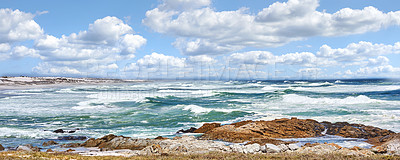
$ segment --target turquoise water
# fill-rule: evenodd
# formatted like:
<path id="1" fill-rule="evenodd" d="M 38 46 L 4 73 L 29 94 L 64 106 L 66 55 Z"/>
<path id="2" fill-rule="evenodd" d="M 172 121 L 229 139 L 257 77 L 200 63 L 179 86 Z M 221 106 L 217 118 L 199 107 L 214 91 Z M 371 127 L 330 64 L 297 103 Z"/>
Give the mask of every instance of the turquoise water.
<path id="1" fill-rule="evenodd" d="M 205 122 L 220 122 L 224 124 L 250 119 L 255 120 L 259 119 L 268 120 L 291 117 L 308 118 L 324 121 L 336 122 L 341 121 L 371 125 L 400 132 L 400 82 L 385 80 L 357 80 L 327 81 L 322 81 L 183 81 L 160 81 L 120 84 L 78 86 L 22 90 L 6 90 L 0 91 L 0 143 L 4 146 L 15 146 L 28 143 L 38 144 L 47 140 L 69 135 L 82 135 L 96 138 L 109 134 L 115 134 L 134 137 L 151 138 L 161 135 L 166 136 L 173 136 L 176 131 L 193 127 L 198 127 Z M 70 130 L 80 128 L 76 133 L 57 134 L 50 131 L 60 129 Z"/>

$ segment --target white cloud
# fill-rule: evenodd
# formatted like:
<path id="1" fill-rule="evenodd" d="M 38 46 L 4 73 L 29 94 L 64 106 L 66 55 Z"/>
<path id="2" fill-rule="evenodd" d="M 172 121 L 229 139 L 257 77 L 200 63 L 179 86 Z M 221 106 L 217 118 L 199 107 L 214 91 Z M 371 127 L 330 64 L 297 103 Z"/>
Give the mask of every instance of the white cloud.
<path id="1" fill-rule="evenodd" d="M 164 10 L 185 10 L 194 9 L 206 6 L 208 6 L 211 4 L 211 0 L 174 0 L 163 0 L 163 4 L 158 7 Z"/>
<path id="2" fill-rule="evenodd" d="M 146 43 L 146 39 L 139 35 L 134 35 L 132 28 L 121 20 L 115 17 L 106 17 L 97 20 L 92 24 L 90 24 L 87 31 L 82 31 L 77 34 L 73 33 L 68 36 L 63 35 L 59 38 L 49 35 L 47 35 L 35 41 L 35 47 L 38 51 L 41 59 L 45 61 L 45 62 L 33 69 L 34 72 L 42 74 L 57 74 L 62 71 L 68 72 L 70 74 L 104 74 L 109 70 L 117 69 L 118 67 L 114 62 L 124 59 L 130 59 L 135 57 L 134 52 Z M 63 69 L 52 70 L 48 68 L 61 68 Z"/>
<path id="3" fill-rule="evenodd" d="M 130 78 L 134 78 L 147 79 L 147 78 L 154 79 L 167 79 L 184 78 L 209 77 L 214 76 L 215 72 L 214 67 L 221 67 L 214 64 L 219 61 L 208 56 L 203 55 L 199 56 L 193 56 L 185 58 L 181 58 L 162 54 L 155 52 L 149 55 L 146 55 L 135 62 L 126 65 L 121 71 L 126 73 Z"/>
<path id="4" fill-rule="evenodd" d="M 373 76 L 378 76 L 384 74 L 389 75 L 393 73 L 397 74 L 397 77 L 399 73 L 400 75 L 400 68 L 391 66 L 392 65 L 381 65 L 383 66 L 371 67 L 367 67 L 359 68 L 355 74 L 357 75 L 355 76 L 362 76 L 367 77 L 372 75 Z"/>
<path id="5" fill-rule="evenodd" d="M 388 65 L 389 63 L 389 59 L 387 57 L 383 56 L 379 56 L 376 58 L 370 58 L 368 61 L 368 65 L 371 66 L 379 66 Z"/>
<path id="6" fill-rule="evenodd" d="M 11 48 L 11 46 L 7 43 L 0 43 L 0 53 L 9 51 Z"/>
<path id="7" fill-rule="evenodd" d="M 246 47 L 274 47 L 283 45 L 292 41 L 296 41 L 315 36 L 339 36 L 364 33 L 366 32 L 377 31 L 383 28 L 394 25 L 400 25 L 400 11 L 384 13 L 373 7 L 366 7 L 361 10 L 345 8 L 333 13 L 320 12 L 315 9 L 319 6 L 318 0 L 288 0 L 288 2 L 276 2 L 254 15 L 243 8 L 235 11 L 215 11 L 208 1 L 204 1 L 198 2 L 194 0 L 176 0 L 174 1 L 166 1 L 154 9 L 147 11 L 143 23 L 155 31 L 164 34 L 175 36 L 177 40 L 174 44 L 184 55 L 219 54 L 224 54 L 239 50 Z M 164 7 L 171 4 L 175 4 L 172 6 L 186 6 L 191 3 L 194 7 L 185 7 L 191 10 L 176 10 L 175 7 Z"/>
<path id="8" fill-rule="evenodd" d="M 265 51 L 249 51 L 251 52 L 239 53 L 235 53 L 230 56 L 230 60 L 233 62 L 243 64 L 275 64 L 276 62 L 276 55 L 275 57 L 272 53 Z"/>
<path id="9" fill-rule="evenodd" d="M 0 43 L 10 43 L 20 41 L 30 40 L 35 39 L 39 37 L 43 34 L 43 30 L 41 28 L 33 19 L 35 16 L 34 14 L 22 12 L 18 10 L 14 10 L 6 8 L 7 9 L 0 9 Z"/>
<path id="10" fill-rule="evenodd" d="M 390 54 L 399 54 L 400 52 L 400 42 L 395 43 L 394 45 L 377 44 L 373 44 L 370 42 L 366 42 L 362 41 L 358 43 L 352 43 L 350 44 L 345 48 L 332 49 L 331 47 L 327 45 L 323 45 L 320 49 L 320 51 L 316 54 L 321 57 L 330 58 L 340 62 L 359 61 L 367 59 L 365 58 L 373 57 L 381 55 Z"/>

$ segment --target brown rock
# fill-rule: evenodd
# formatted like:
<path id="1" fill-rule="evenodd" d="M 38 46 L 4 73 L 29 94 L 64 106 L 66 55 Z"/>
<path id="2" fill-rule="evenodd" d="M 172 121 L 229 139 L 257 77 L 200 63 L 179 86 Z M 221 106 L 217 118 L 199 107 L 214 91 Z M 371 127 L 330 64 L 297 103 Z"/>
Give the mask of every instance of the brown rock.
<path id="1" fill-rule="evenodd" d="M 47 146 L 54 145 L 58 144 L 58 143 L 52 140 L 45 142 L 43 142 L 42 146 Z"/>
<path id="2" fill-rule="evenodd" d="M 55 152 L 51 149 L 47 149 L 46 152 Z"/>
<path id="3" fill-rule="evenodd" d="M 163 140 L 170 139 L 165 137 L 159 136 L 154 139 L 159 140 Z"/>
<path id="4" fill-rule="evenodd" d="M 396 134 L 392 134 L 384 136 L 380 136 L 368 139 L 366 142 L 371 144 L 375 146 L 379 146 L 383 144 L 384 144 L 384 143 L 396 138 L 397 135 L 398 137 L 399 133 Z"/>
<path id="5" fill-rule="evenodd" d="M 73 149 L 70 149 L 66 150 L 66 152 L 72 152 L 76 150 Z"/>
<path id="6" fill-rule="evenodd" d="M 219 123 L 207 123 L 203 124 L 204 125 L 193 132 L 195 133 L 205 133 L 213 129 L 221 126 L 221 124 Z"/>
<path id="7" fill-rule="evenodd" d="M 100 148 L 104 150 L 124 149 L 139 150 L 140 150 L 148 146 L 157 142 L 159 142 L 159 140 L 149 139 L 136 139 L 128 137 L 111 135 L 107 135 L 103 137 L 96 139 L 92 138 L 88 140 L 80 145 L 82 147 L 96 147 Z"/>
<path id="8" fill-rule="evenodd" d="M 344 137 L 349 138 L 361 138 L 368 139 L 372 138 L 381 137 L 389 135 L 394 134 L 392 131 L 371 126 L 367 126 L 360 124 L 350 124 L 346 122 L 339 122 L 335 123 L 325 122 L 320 123 L 322 124 L 327 128 L 327 132 L 326 133 L 330 135 L 335 135 Z"/>
<path id="9" fill-rule="evenodd" d="M 375 147 L 374 147 L 370 150 L 373 151 L 375 153 L 386 153 L 387 152 L 387 148 L 383 146 L 377 146 Z"/>
<path id="10" fill-rule="evenodd" d="M 321 132 L 326 128 L 317 121 L 308 119 L 302 120 L 296 118 L 288 119 L 284 118 L 282 119 L 278 119 L 271 121 L 246 121 L 235 123 L 228 125 L 221 126 L 208 131 L 200 137 L 201 139 L 220 140 L 231 142 L 239 143 L 247 141 L 252 141 L 253 139 L 272 138 L 301 138 L 321 136 Z"/>
<path id="11" fill-rule="evenodd" d="M 341 149 L 342 147 L 341 146 L 334 143 L 328 143 L 328 145 L 336 147 L 337 149 Z"/>
<path id="12" fill-rule="evenodd" d="M 304 147 L 313 147 L 318 145 L 322 145 L 320 143 L 316 143 L 310 144 L 312 143 L 307 143 L 302 146 Z"/>
<path id="13" fill-rule="evenodd" d="M 177 133 L 194 133 L 195 129 L 196 130 L 198 129 L 194 127 L 190 127 L 192 128 L 186 130 L 182 129 L 176 132 Z"/>
<path id="14" fill-rule="evenodd" d="M 0 143 L 0 151 L 6 150 L 5 149 Z"/>
<path id="15" fill-rule="evenodd" d="M 353 146 L 355 147 L 350 148 L 350 150 L 359 151 L 359 150 L 363 150 L 363 148 L 357 146 Z"/>

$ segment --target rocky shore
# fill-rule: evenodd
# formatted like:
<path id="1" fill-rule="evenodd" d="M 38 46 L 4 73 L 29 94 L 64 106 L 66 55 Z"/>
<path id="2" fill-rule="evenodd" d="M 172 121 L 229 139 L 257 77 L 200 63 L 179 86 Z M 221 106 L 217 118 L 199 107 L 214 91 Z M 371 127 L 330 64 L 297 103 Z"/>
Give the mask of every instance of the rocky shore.
<path id="1" fill-rule="evenodd" d="M 329 122 L 320 122 L 309 119 L 287 118 L 270 121 L 245 121 L 224 125 L 217 123 L 206 123 L 198 129 L 194 128 L 177 131 L 181 133 L 204 133 L 199 137 L 189 136 L 185 135 L 172 138 L 165 138 L 160 136 L 154 139 L 141 139 L 114 135 L 110 134 L 98 139 L 91 138 L 82 143 L 59 144 L 53 141 L 46 142 L 41 146 L 56 146 L 67 149 L 63 152 L 77 154 L 85 156 L 117 156 L 130 157 L 134 156 L 175 155 L 194 155 L 198 154 L 221 153 L 227 154 L 231 153 L 246 154 L 314 154 L 318 155 L 331 154 L 338 154 L 348 156 L 353 156 L 368 157 L 378 155 L 382 155 L 393 156 L 399 158 L 400 154 L 400 134 L 385 129 L 359 124 L 351 124 L 344 122 L 331 123 Z M 302 138 L 323 136 L 326 135 L 335 135 L 344 137 L 361 138 L 374 145 L 372 148 L 362 148 L 358 147 L 346 148 L 333 143 L 316 143 L 312 144 L 308 143 L 301 146 L 297 142 L 278 140 L 281 138 Z M 40 151 L 40 148 L 29 145 L 18 146 L 15 150 L 20 151 Z M 50 149 L 46 151 L 50 153 L 56 153 Z M 0 150 L 4 150 L 4 147 L 0 146 Z"/>

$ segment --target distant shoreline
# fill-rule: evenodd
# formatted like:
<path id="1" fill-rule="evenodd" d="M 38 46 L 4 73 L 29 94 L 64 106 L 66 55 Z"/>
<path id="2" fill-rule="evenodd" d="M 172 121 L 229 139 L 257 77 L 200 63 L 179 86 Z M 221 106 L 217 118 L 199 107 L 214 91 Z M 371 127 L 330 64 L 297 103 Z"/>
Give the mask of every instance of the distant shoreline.
<path id="1" fill-rule="evenodd" d="M 19 77 L 12 77 L 2 76 L 4 77 L 0 77 L 0 90 L 30 89 L 39 88 L 45 88 L 62 87 L 69 86 L 86 85 L 90 85 L 113 84 L 124 83 L 145 82 L 149 82 L 146 80 L 131 80 L 113 79 L 91 78 L 81 78 L 59 77 L 23 77 L 25 76 Z"/>

